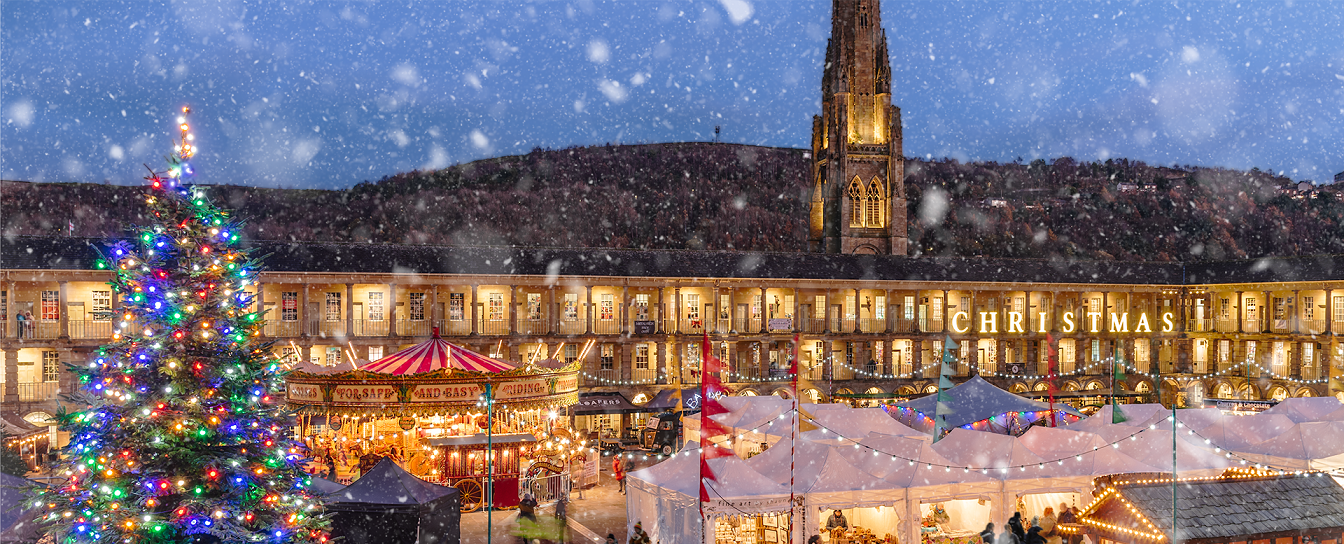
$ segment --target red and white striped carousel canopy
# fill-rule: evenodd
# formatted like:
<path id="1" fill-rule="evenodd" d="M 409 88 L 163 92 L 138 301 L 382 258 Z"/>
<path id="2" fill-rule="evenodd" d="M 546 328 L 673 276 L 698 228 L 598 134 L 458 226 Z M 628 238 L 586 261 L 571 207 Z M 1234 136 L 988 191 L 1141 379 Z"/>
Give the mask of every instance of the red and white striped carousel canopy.
<path id="1" fill-rule="evenodd" d="M 407 375 L 431 372 L 446 368 L 478 372 L 500 373 L 515 368 L 513 364 L 485 356 L 441 339 L 436 335 L 432 339 L 366 364 L 361 369 L 367 371 L 395 375 Z"/>

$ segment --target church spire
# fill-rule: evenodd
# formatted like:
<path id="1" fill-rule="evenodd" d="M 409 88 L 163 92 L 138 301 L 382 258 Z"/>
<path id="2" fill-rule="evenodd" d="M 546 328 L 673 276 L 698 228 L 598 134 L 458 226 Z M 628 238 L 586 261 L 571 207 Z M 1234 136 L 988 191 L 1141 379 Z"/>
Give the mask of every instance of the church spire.
<path id="1" fill-rule="evenodd" d="M 810 249 L 815 252 L 844 253 L 905 254 L 907 245 L 905 220 L 904 171 L 899 108 L 891 106 L 891 71 L 878 0 L 833 0 L 832 36 L 829 41 L 822 81 L 822 114 L 814 117 L 813 148 L 815 181 L 810 218 Z"/>

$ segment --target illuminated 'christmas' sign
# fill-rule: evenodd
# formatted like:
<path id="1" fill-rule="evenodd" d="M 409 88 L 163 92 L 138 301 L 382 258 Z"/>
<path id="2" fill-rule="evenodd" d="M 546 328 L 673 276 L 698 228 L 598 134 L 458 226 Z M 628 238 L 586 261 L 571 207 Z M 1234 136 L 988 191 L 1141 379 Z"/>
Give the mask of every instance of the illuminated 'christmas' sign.
<path id="1" fill-rule="evenodd" d="M 1147 313 L 1139 313 L 1137 318 L 1131 321 L 1131 315 L 1127 312 L 1105 314 L 1093 312 L 1084 313 L 1080 315 L 1067 310 L 1060 315 L 1060 331 L 1067 334 L 1076 332 L 1093 333 L 1153 333 L 1154 329 Z M 1003 333 L 1047 333 L 1049 325 L 1048 312 L 1038 312 L 1036 322 L 1038 330 L 1026 331 L 1026 314 L 1022 312 L 1006 312 Z M 978 327 L 975 331 L 979 334 L 1000 334 L 999 312 L 978 312 Z M 962 311 L 952 314 L 949 325 L 954 333 L 964 334 L 972 331 L 973 320 L 969 312 Z M 1174 314 L 1169 311 L 1160 315 L 1160 322 L 1156 323 L 1162 333 L 1169 333 L 1175 330 Z"/>

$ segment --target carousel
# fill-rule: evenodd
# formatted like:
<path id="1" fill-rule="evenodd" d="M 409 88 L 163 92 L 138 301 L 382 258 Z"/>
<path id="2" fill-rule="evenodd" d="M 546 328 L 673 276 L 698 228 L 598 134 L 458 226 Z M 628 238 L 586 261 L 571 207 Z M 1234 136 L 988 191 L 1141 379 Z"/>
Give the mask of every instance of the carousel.
<path id="1" fill-rule="evenodd" d="M 567 365 L 550 361 L 518 365 L 492 358 L 440 339 L 436 331 L 432 339 L 370 363 L 325 367 L 300 362 L 287 377 L 287 403 L 297 412 L 296 431 L 311 452 L 314 471 L 346 484 L 387 457 L 423 480 L 457 487 L 462 494 L 462 511 L 474 511 L 489 502 L 497 509 L 518 506 L 520 489 L 531 489 L 534 480 L 565 475 L 570 457 L 579 449 L 562 411 L 578 400 L 578 362 Z"/>

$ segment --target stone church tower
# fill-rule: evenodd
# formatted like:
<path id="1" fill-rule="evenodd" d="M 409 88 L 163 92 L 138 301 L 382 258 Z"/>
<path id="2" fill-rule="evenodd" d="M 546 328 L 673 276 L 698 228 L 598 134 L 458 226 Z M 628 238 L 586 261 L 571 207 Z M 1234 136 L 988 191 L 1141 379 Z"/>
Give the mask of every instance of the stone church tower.
<path id="1" fill-rule="evenodd" d="M 904 166 L 900 109 L 891 105 L 891 72 L 885 35 L 881 25 L 879 0 L 833 0 L 832 33 L 828 45 L 822 83 L 822 114 L 813 118 L 812 148 L 814 160 L 814 181 L 810 217 L 809 251 L 826 253 L 906 255 L 907 251 L 906 203 L 904 189 Z"/>

